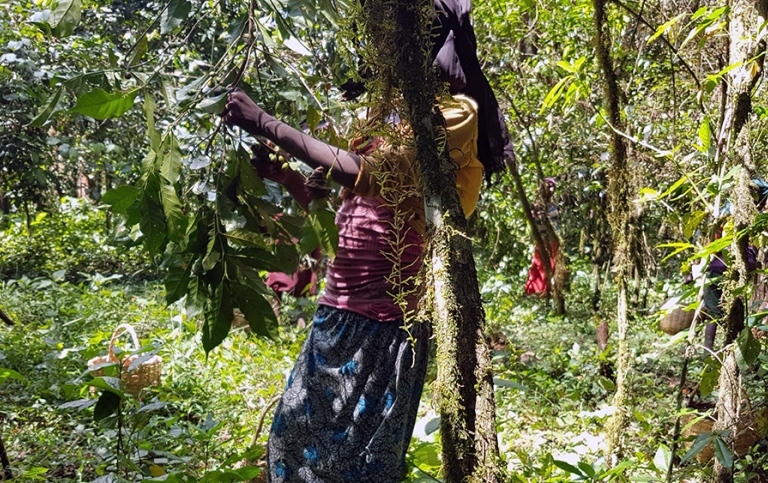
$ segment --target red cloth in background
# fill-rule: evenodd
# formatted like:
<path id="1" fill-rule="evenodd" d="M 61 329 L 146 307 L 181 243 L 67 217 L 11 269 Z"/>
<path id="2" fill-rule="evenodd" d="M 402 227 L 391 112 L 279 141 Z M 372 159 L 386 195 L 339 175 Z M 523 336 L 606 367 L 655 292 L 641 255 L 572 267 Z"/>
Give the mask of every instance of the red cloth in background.
<path id="1" fill-rule="evenodd" d="M 528 278 L 525 284 L 525 293 L 528 295 L 542 294 L 546 293 L 547 287 L 546 272 L 538 247 L 534 252 L 531 266 L 529 270 Z M 550 260 L 553 272 L 555 268 L 555 261 L 559 248 L 559 242 L 552 242 L 550 246 Z"/>
<path id="2" fill-rule="evenodd" d="M 295 297 L 301 297 L 309 295 L 315 295 L 317 290 L 317 282 L 315 272 L 310 268 L 299 268 L 294 274 L 288 274 L 277 272 L 270 272 L 266 279 L 266 285 L 273 289 L 278 297 L 283 293 L 287 293 Z M 312 258 L 316 260 L 320 258 L 321 252 L 319 246 L 311 254 Z"/>

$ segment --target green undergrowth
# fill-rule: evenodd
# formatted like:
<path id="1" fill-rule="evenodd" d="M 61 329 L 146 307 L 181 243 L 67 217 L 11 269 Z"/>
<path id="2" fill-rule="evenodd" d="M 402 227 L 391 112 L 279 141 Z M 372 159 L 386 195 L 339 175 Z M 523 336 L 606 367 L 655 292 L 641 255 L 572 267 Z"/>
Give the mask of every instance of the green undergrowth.
<path id="1" fill-rule="evenodd" d="M 258 481 L 272 411 L 308 329 L 295 326 L 299 317 L 309 320 L 315 303 L 287 298 L 281 311 L 281 339 L 269 342 L 237 327 L 220 347 L 205 355 L 198 330 L 199 320 L 187 318 L 177 306 L 165 307 L 163 289 L 150 283 L 127 283 L 123 278 L 89 275 L 76 284 L 57 277 L 23 278 L 1 282 L 0 306 L 15 323 L 14 327 L 0 326 L 0 431 L 17 481 L 73 482 L 78 481 Z M 593 313 L 585 301 L 592 300 L 588 272 L 575 265 L 565 318 L 552 317 L 545 300 L 522 297 L 522 276 L 507 278 L 493 271 L 481 271 L 483 296 L 494 355 L 498 434 L 509 482 L 626 481 L 663 481 L 669 451 L 684 344 L 660 332 L 655 309 L 671 289 L 661 282 L 648 295 L 648 308 L 635 307 L 630 342 L 635 369 L 629 380 L 633 417 L 624 437 L 625 455 L 609 469 L 602 456 L 603 427 L 612 410 L 615 332 L 611 288 L 604 289 L 600 311 Z M 126 323 L 132 325 L 141 337 L 142 355 L 159 355 L 163 361 L 162 383 L 134 398 L 111 384 L 117 367 L 106 367 L 106 378 L 84 373 L 91 358 L 105 354 L 115 327 Z M 431 366 L 408 459 L 408 482 L 440 481 L 439 418 L 434 412 L 430 389 L 436 368 Z M 768 463 L 760 446 L 738 463 L 740 481 L 748 481 Z M 691 459 L 676 466 L 673 481 L 703 481 L 710 470 Z M 608 321 L 612 336 L 605 351 L 596 347 L 596 328 L 601 321 Z M 688 376 L 695 383 L 705 369 L 705 357 L 695 357 Z M 117 350 L 132 351 L 126 336 L 120 336 Z M 687 451 L 684 447 L 677 452 L 678 461 Z"/>

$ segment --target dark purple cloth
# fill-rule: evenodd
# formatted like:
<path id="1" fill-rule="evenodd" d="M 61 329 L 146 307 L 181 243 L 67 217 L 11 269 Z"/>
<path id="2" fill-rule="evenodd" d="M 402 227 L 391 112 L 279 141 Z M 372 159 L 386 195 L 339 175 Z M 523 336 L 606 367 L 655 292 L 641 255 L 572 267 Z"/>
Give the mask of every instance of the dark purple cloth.
<path id="1" fill-rule="evenodd" d="M 712 274 L 722 275 L 725 271 L 727 267 L 724 261 L 722 252 L 719 252 L 714 255 L 712 260 L 708 266 L 707 271 Z M 756 249 L 752 246 L 748 246 L 748 259 L 747 261 L 748 265 L 747 269 L 751 271 L 755 269 L 756 265 Z"/>

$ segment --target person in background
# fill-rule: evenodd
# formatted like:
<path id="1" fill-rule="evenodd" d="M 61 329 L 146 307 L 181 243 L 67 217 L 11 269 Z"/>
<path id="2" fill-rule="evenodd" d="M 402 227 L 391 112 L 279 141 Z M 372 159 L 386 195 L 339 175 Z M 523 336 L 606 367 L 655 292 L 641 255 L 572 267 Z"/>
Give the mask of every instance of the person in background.
<path id="1" fill-rule="evenodd" d="M 553 274 L 556 268 L 556 259 L 560 245 L 556 232 L 559 230 L 559 211 L 557 206 L 553 201 L 556 185 L 555 179 L 547 176 L 539 185 L 538 198 L 533 207 L 533 213 L 536 224 L 534 228 L 539 234 L 544 243 L 550 248 L 548 252 Z M 526 295 L 537 295 L 541 296 L 547 293 L 548 285 L 547 277 L 542 255 L 538 246 L 534 250 L 532 261 L 527 280 L 524 287 Z M 550 222 L 555 231 L 554 233 L 550 233 L 547 226 L 546 219 Z"/>

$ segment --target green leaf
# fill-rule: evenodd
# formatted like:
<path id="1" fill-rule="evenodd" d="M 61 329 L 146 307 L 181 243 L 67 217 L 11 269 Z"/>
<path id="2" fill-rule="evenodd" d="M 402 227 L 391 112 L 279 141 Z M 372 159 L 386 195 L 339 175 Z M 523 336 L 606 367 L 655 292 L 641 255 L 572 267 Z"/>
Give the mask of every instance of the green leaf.
<path id="1" fill-rule="evenodd" d="M 203 112 L 211 114 L 218 114 L 223 111 L 227 101 L 227 94 L 226 92 L 219 95 L 206 98 L 197 104 L 197 109 Z"/>
<path id="2" fill-rule="evenodd" d="M 737 360 L 743 371 L 757 360 L 761 353 L 761 343 L 755 339 L 750 328 L 746 326 L 739 335 L 737 339 L 737 345 L 738 349 L 736 352 Z"/>
<path id="3" fill-rule="evenodd" d="M 159 255 L 167 240 L 165 219 L 162 206 L 148 196 L 145 196 L 141 205 L 141 211 L 142 217 L 140 223 L 140 228 L 144 237 L 144 244 L 146 249 L 153 255 Z"/>
<path id="4" fill-rule="evenodd" d="M 709 117 L 705 116 L 700 126 L 698 134 L 699 140 L 701 144 L 702 152 L 705 152 L 709 150 L 711 143 L 711 129 Z"/>
<path id="5" fill-rule="evenodd" d="M 683 217 L 684 224 L 683 229 L 683 233 L 684 237 L 688 239 L 692 238 L 696 230 L 706 216 L 707 212 L 703 210 L 699 210 L 691 213 L 685 214 Z"/>
<path id="6" fill-rule="evenodd" d="M 160 188 L 163 209 L 166 220 L 169 240 L 175 243 L 181 243 L 184 238 L 188 221 L 182 210 L 181 204 L 175 189 L 165 178 L 162 178 Z"/>
<path id="7" fill-rule="evenodd" d="M 294 246 L 290 245 L 280 244 L 274 248 L 277 253 L 274 254 L 262 248 L 254 247 L 243 249 L 236 255 L 232 258 L 239 260 L 247 266 L 260 270 L 272 271 L 273 272 L 292 273 L 298 268 L 298 255 Z"/>
<path id="8" fill-rule="evenodd" d="M 120 92 L 108 93 L 101 88 L 97 88 L 78 97 L 76 105 L 70 110 L 100 120 L 119 117 L 133 106 L 134 100 L 138 91 L 134 90 L 127 92 Z"/>
<path id="9" fill-rule="evenodd" d="M 147 134 L 150 140 L 150 147 L 155 154 L 160 152 L 160 135 L 155 126 L 155 121 L 154 117 L 156 109 L 156 103 L 153 94 L 147 90 L 144 94 L 144 102 L 143 106 L 147 122 Z"/>
<path id="10" fill-rule="evenodd" d="M 324 209 L 308 215 L 307 218 L 314 230 L 321 247 L 326 255 L 332 260 L 335 258 L 336 252 L 338 245 L 338 228 L 335 222 L 335 218 L 334 214 Z M 307 253 L 311 252 L 314 248 L 313 246 Z"/>
<path id="11" fill-rule="evenodd" d="M 548 109 L 551 109 L 554 104 L 560 97 L 566 85 L 570 82 L 575 79 L 575 76 L 569 75 L 559 81 L 546 95 L 539 113 L 542 114 Z"/>
<path id="12" fill-rule="evenodd" d="M 262 179 L 260 178 L 250 162 L 250 157 L 246 155 L 247 156 L 238 156 L 239 162 L 239 167 L 240 181 L 243 191 L 247 194 L 256 197 L 262 196 L 266 191 Z"/>
<path id="13" fill-rule="evenodd" d="M 30 122 L 30 125 L 34 127 L 41 127 L 49 120 L 60 100 L 63 90 L 62 88 L 59 88 L 49 99 L 44 109 L 40 111 L 38 115 Z"/>
<path id="14" fill-rule="evenodd" d="M 203 312 L 207 298 L 207 291 L 203 280 L 199 277 L 193 277 L 189 280 L 185 309 L 188 317 L 193 317 Z"/>
<path id="15" fill-rule="evenodd" d="M 142 192 L 140 187 L 129 185 L 123 185 L 109 190 L 103 195 L 102 200 L 106 204 L 111 205 L 113 210 L 118 213 L 124 213 L 138 199 Z"/>
<path id="16" fill-rule="evenodd" d="M 733 469 L 733 454 L 728 446 L 720 437 L 715 437 L 713 443 L 714 453 L 719 462 L 726 468 Z"/>
<path id="17" fill-rule="evenodd" d="M 195 260 L 194 258 L 183 266 L 174 266 L 170 267 L 165 277 L 166 299 L 166 303 L 169 305 L 184 297 L 188 292 L 190 284 L 190 273 Z"/>
<path id="18" fill-rule="evenodd" d="M 702 451 L 711 443 L 714 438 L 714 434 L 710 432 L 699 434 L 691 447 L 681 460 L 681 462 L 686 462 L 690 460 L 697 455 Z"/>
<path id="19" fill-rule="evenodd" d="M 670 466 L 671 460 L 671 452 L 668 446 L 664 444 L 660 444 L 654 457 L 653 463 L 657 470 L 661 472 L 666 472 Z"/>
<path id="20" fill-rule="evenodd" d="M 580 469 L 564 461 L 558 460 L 553 460 L 553 464 L 559 468 L 571 474 L 577 475 L 583 477 L 587 477 L 581 471 Z"/>
<path id="21" fill-rule="evenodd" d="M 241 310 L 248 321 L 249 325 L 253 332 L 259 335 L 274 339 L 278 338 L 278 322 L 271 304 L 259 293 L 250 286 L 242 284 L 233 284 L 232 289 L 234 296 L 235 305 Z"/>
<path id="22" fill-rule="evenodd" d="M 50 15 L 48 22 L 52 28 L 52 32 L 56 37 L 61 38 L 67 37 L 72 34 L 75 27 L 79 24 L 81 17 L 81 0 L 60 0 L 53 3 Z"/>
<path id="23" fill-rule="evenodd" d="M 208 353 L 220 344 L 225 339 L 229 332 L 233 318 L 234 310 L 231 290 L 228 283 L 223 279 L 215 288 L 205 313 L 205 320 L 203 325 L 202 340 L 204 350 Z"/>
<path id="24" fill-rule="evenodd" d="M 9 369 L 4 368 L 0 368 L 0 385 L 2 385 L 5 381 L 9 379 L 13 379 L 21 381 L 24 381 L 24 377 L 16 371 Z"/>
<path id="25" fill-rule="evenodd" d="M 142 59 L 148 50 L 148 43 L 146 33 L 140 37 L 140 38 L 136 43 L 133 48 L 131 57 L 128 62 L 128 66 L 134 66 L 140 63 Z"/>
<path id="26" fill-rule="evenodd" d="M 160 151 L 162 155 L 160 167 L 160 171 L 163 177 L 172 183 L 176 183 L 179 179 L 182 165 L 182 155 L 178 141 L 174 135 L 169 132 L 163 139 Z"/>
<path id="27" fill-rule="evenodd" d="M 666 22 L 657 28 L 656 32 L 650 37 L 646 43 L 649 44 L 654 40 L 665 33 L 667 30 L 677 23 L 687 15 L 685 14 L 681 14 Z"/>
<path id="28" fill-rule="evenodd" d="M 265 243 L 263 236 L 258 233 L 243 229 L 235 229 L 225 234 L 225 235 L 229 241 L 236 245 L 247 247 L 263 247 Z"/>
<path id="29" fill-rule="evenodd" d="M 94 409 L 94 421 L 100 421 L 116 413 L 119 408 L 121 397 L 109 391 L 103 391 L 99 397 Z"/>
<path id="30" fill-rule="evenodd" d="M 717 385 L 720 373 L 721 365 L 715 358 L 709 358 L 702 372 L 699 388 L 701 395 L 705 397 L 711 394 Z"/>
<path id="31" fill-rule="evenodd" d="M 170 32 L 180 25 L 190 14 L 192 5 L 188 0 L 171 0 L 161 16 L 160 29 L 161 27 L 161 34 L 165 34 Z"/>

